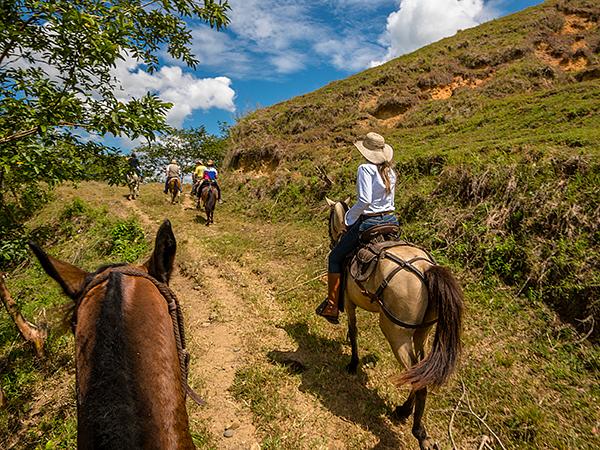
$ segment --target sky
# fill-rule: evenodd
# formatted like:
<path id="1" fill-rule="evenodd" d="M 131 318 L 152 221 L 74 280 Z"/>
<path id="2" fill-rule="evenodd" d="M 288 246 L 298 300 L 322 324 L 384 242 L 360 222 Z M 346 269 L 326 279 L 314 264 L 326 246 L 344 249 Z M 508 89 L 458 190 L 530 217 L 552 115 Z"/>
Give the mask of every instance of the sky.
<path id="1" fill-rule="evenodd" d="M 317 89 L 331 82 L 380 64 L 470 27 L 539 4 L 540 0 L 229 0 L 231 24 L 223 31 L 215 31 L 200 21 L 188 23 L 193 35 L 192 50 L 200 62 L 194 71 L 165 53 L 161 55 L 161 69 L 150 76 L 132 58 L 125 61 L 114 71 L 122 86 L 116 96 L 124 100 L 142 95 L 149 91 L 174 104 L 167 118 L 170 126 L 188 128 L 204 125 L 210 133 L 219 133 L 219 122 L 234 123 L 236 119 L 256 109 L 274 104 Z M 105 143 L 127 150 L 139 144 L 124 138 L 107 137 Z"/>

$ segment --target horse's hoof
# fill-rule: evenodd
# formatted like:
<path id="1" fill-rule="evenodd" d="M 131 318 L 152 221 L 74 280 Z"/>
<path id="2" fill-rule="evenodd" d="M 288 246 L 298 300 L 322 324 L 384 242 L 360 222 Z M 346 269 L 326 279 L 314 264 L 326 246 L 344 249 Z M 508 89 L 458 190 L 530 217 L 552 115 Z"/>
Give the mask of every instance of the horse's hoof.
<path id="1" fill-rule="evenodd" d="M 428 437 L 423 440 L 419 442 L 420 448 L 422 450 L 440 450 L 440 446 L 439 446 L 438 442 L 434 441 Z"/>

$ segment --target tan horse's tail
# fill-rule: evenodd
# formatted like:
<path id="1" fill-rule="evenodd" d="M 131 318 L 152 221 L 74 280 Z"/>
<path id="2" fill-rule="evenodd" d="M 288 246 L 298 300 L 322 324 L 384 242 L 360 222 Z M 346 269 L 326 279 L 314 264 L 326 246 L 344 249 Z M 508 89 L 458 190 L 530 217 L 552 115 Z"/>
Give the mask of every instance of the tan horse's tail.
<path id="1" fill-rule="evenodd" d="M 426 387 L 436 388 L 445 384 L 456 368 L 461 351 L 461 342 L 460 338 L 462 326 L 463 302 L 463 293 L 457 281 L 449 269 L 435 265 L 424 272 L 430 301 L 437 307 L 438 319 L 431 351 L 424 359 L 401 375 L 400 379 L 401 383 L 411 383 L 416 390 Z"/>

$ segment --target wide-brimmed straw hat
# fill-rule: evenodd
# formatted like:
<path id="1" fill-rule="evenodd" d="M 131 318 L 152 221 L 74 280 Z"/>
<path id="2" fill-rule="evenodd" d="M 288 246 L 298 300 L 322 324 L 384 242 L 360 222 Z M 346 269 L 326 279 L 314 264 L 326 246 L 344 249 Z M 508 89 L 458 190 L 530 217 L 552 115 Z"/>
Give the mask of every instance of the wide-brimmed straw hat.
<path id="1" fill-rule="evenodd" d="M 391 162 L 393 157 L 393 149 L 390 145 L 386 144 L 383 136 L 373 132 L 369 132 L 364 139 L 356 142 L 354 144 L 363 156 L 370 162 L 374 164 L 380 164 L 386 162 Z"/>
<path id="2" fill-rule="evenodd" d="M 210 165 L 214 165 L 214 161 L 211 159 L 210 158 L 207 162 L 207 165 L 212 166 Z"/>

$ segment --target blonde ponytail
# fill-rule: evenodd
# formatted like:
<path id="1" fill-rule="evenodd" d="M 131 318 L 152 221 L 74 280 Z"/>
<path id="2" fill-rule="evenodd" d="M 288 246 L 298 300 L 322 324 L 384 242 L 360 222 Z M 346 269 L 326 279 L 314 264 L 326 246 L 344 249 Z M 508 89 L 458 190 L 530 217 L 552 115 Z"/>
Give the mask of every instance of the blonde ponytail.
<path id="1" fill-rule="evenodd" d="M 392 190 L 390 175 L 392 171 L 393 165 L 392 161 L 386 161 L 377 165 L 378 171 L 385 185 L 386 194 L 390 194 Z"/>

